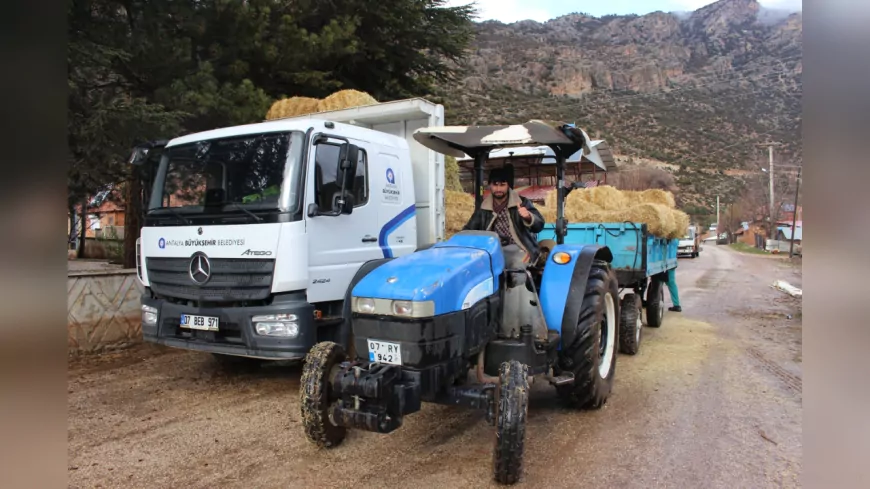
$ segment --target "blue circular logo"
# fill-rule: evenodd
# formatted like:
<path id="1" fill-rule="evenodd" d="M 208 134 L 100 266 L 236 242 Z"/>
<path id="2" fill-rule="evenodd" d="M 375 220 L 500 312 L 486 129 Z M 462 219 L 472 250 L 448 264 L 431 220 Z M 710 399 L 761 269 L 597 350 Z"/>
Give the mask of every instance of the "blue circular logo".
<path id="1" fill-rule="evenodd" d="M 160 238 L 158 241 L 158 244 L 159 248 L 164 249 L 166 244 L 164 238 Z"/>
<path id="2" fill-rule="evenodd" d="M 389 167 L 386 171 L 386 178 L 388 182 L 389 183 L 394 185 L 395 183 L 395 176 L 393 170 Z"/>

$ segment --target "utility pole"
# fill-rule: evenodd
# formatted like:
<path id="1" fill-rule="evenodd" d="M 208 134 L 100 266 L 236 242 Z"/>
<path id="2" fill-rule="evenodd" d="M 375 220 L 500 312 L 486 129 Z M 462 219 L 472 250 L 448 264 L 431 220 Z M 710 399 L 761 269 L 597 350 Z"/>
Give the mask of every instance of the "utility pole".
<path id="1" fill-rule="evenodd" d="M 719 197 L 717 194 L 716 201 L 716 236 L 718 240 L 719 227 L 720 219 L 720 213 L 719 209 L 720 209 Z"/>
<path id="2" fill-rule="evenodd" d="M 775 235 L 774 231 L 775 227 L 774 216 L 774 174 L 773 151 L 773 145 L 769 145 L 769 186 L 770 202 L 769 211 L 770 239 L 774 239 Z"/>
<path id="3" fill-rule="evenodd" d="M 798 211 L 798 196 L 801 179 L 801 172 L 802 168 L 799 168 L 796 183 L 795 195 L 793 213 L 791 238 L 790 245 L 789 258 L 793 257 L 794 242 L 796 233 L 796 218 Z"/>

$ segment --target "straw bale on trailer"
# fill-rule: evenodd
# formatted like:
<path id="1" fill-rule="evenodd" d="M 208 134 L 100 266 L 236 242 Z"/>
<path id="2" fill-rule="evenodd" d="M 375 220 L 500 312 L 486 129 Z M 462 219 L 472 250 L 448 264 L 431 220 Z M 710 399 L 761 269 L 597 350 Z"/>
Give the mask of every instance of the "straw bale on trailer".
<path id="1" fill-rule="evenodd" d="M 629 206 L 646 203 L 660 204 L 672 209 L 676 208 L 675 200 L 672 193 L 658 189 L 650 189 L 642 191 L 623 191 Z"/>
<path id="2" fill-rule="evenodd" d="M 475 208 L 474 196 L 464 192 L 449 190 L 445 190 L 446 239 L 448 238 L 461 230 L 472 216 Z"/>
<path id="3" fill-rule="evenodd" d="M 672 239 L 679 239 L 687 234 L 690 221 L 690 216 L 684 212 L 679 210 L 673 209 L 672 212 L 674 216 L 675 221 L 675 225 L 674 232 L 667 236 Z"/>
<path id="4" fill-rule="evenodd" d="M 622 191 L 610 186 L 601 186 L 588 189 L 574 189 L 565 200 L 565 216 L 569 223 L 594 222 L 637 222 L 646 224 L 649 232 L 655 236 L 673 238 L 682 236 L 687 230 L 689 218 L 684 212 L 676 210 L 673 195 L 669 192 L 658 190 L 649 190 L 641 192 Z M 554 222 L 556 215 L 556 190 L 552 190 L 546 195 L 544 207 L 541 211 L 547 222 Z"/>
<path id="5" fill-rule="evenodd" d="M 602 210 L 613 211 L 624 209 L 630 205 L 625 193 L 613 187 L 604 185 L 587 189 L 577 189 L 582 190 L 578 196 L 597 206 Z M 572 196 L 578 191 L 574 190 L 568 197 Z"/>

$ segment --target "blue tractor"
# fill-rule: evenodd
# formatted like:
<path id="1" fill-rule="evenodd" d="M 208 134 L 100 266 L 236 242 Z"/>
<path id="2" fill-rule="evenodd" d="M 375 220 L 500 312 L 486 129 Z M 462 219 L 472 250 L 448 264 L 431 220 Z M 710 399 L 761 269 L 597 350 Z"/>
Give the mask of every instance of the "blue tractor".
<path id="1" fill-rule="evenodd" d="M 598 409 L 604 405 L 612 390 L 619 339 L 619 292 L 610 249 L 598 244 L 564 245 L 567 224 L 563 216 L 565 159 L 578 151 L 590 149 L 588 135 L 571 125 L 532 121 L 522 125 L 425 128 L 413 136 L 424 146 L 448 155 L 473 157 L 477 207 L 482 201 L 483 165 L 492 149 L 545 144 L 555 151 L 558 197 L 555 246 L 541 249 L 540 258 L 530 265 L 523 262 L 524 253 L 514 245 L 504 246 L 493 232 L 466 231 L 410 255 L 368 263 L 361 268 L 350 291 L 352 341 L 348 352 L 336 342 L 320 342 L 308 353 L 303 369 L 301 392 L 302 419 L 307 438 L 320 447 L 335 447 L 343 441 L 349 428 L 388 433 L 400 427 L 405 415 L 419 411 L 423 402 L 462 405 L 484 411 L 497 432 L 494 450 L 494 479 L 509 485 L 521 477 L 527 408 L 531 381 L 537 378 L 549 382 L 571 407 Z"/>

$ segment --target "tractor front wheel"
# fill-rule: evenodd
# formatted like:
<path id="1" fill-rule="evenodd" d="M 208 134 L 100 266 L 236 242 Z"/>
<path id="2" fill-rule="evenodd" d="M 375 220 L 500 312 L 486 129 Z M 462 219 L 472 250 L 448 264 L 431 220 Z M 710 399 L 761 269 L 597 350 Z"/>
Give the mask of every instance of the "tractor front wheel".
<path id="1" fill-rule="evenodd" d="M 596 264 L 591 268 L 587 282 L 578 321 L 569 344 L 564 344 L 559 359 L 560 370 L 573 372 L 574 383 L 557 386 L 557 391 L 571 406 L 597 409 L 603 406 L 612 390 L 614 378 L 618 337 L 618 295 L 614 294 L 616 277 L 606 264 Z"/>
<path id="2" fill-rule="evenodd" d="M 494 478 L 497 482 L 504 484 L 513 484 L 518 481 L 522 473 L 522 463 L 529 392 L 528 371 L 525 365 L 515 360 L 511 360 L 500 365 L 496 420 L 497 428 L 493 460 Z"/>
<path id="3" fill-rule="evenodd" d="M 341 346 L 333 342 L 322 342 L 315 345 L 309 352 L 306 357 L 301 378 L 301 419 L 307 439 L 321 448 L 329 448 L 339 445 L 344 439 L 346 435 L 346 428 L 333 424 L 328 413 L 330 402 L 330 380 L 341 362 L 347 360 L 347 355 Z"/>

